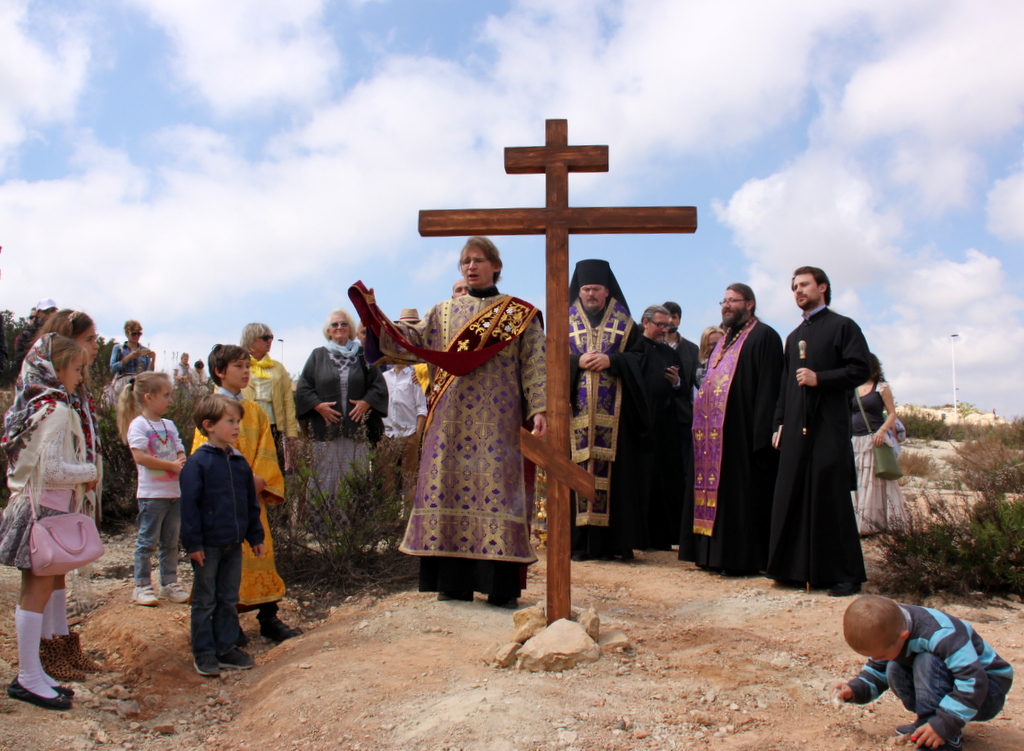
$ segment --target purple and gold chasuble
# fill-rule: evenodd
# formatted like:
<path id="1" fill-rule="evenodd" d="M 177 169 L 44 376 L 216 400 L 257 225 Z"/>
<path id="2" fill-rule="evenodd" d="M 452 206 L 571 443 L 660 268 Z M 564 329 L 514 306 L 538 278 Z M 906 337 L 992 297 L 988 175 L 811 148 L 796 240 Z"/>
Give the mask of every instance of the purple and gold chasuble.
<path id="1" fill-rule="evenodd" d="M 611 375 L 607 370 L 599 372 L 580 370 L 577 397 L 572 406 L 570 429 L 572 445 L 572 461 L 579 464 L 594 476 L 596 493 L 593 503 L 576 494 L 576 525 L 607 527 L 609 523 L 611 474 L 615 457 L 621 412 L 622 388 L 621 379 Z M 634 324 L 628 310 L 612 298 L 598 326 L 592 328 L 585 312 L 576 303 L 571 306 L 569 312 L 569 346 L 571 355 L 581 355 L 587 352 L 598 351 L 604 354 L 623 352 Z"/>
<path id="2" fill-rule="evenodd" d="M 723 452 L 723 430 L 729 393 L 741 349 L 749 333 L 758 322 L 755 317 L 751 317 L 734 340 L 727 345 L 725 337 L 717 343 L 708 361 L 708 370 L 694 402 L 694 411 L 692 428 L 694 457 L 694 533 L 712 536 L 718 501 L 718 492 Z"/>
<path id="3" fill-rule="evenodd" d="M 537 558 L 530 541 L 532 502 L 525 494 L 519 432 L 526 418 L 545 411 L 545 338 L 536 308 L 503 294 L 481 299 L 468 295 L 433 306 L 418 323 L 397 324 L 407 343 L 419 348 L 458 354 L 499 341 L 506 346 L 464 375 L 454 376 L 438 367 L 435 373 L 435 388 L 430 397 L 430 414 L 424 436 L 414 505 L 400 549 L 407 554 L 532 564 Z M 409 354 L 384 327 L 380 329 L 378 344 L 381 353 L 401 357 Z"/>

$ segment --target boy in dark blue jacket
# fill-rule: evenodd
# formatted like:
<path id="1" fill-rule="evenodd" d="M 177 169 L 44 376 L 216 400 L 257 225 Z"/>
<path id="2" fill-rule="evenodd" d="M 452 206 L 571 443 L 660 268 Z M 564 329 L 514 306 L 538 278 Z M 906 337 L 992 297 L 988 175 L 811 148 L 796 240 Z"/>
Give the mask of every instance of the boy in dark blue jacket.
<path id="1" fill-rule="evenodd" d="M 191 638 L 195 669 L 203 676 L 216 676 L 224 669 L 249 669 L 254 663 L 252 657 L 237 647 L 239 625 L 237 609 L 242 566 L 242 541 L 248 541 L 257 557 L 264 556 L 264 535 L 252 472 L 245 457 L 231 445 L 238 439 L 244 408 L 238 401 L 221 395 L 209 395 L 201 398 L 194 408 L 194 424 L 209 440 L 188 458 L 179 476 L 181 489 L 181 541 L 192 563 L 194 578 L 191 611 Z"/>

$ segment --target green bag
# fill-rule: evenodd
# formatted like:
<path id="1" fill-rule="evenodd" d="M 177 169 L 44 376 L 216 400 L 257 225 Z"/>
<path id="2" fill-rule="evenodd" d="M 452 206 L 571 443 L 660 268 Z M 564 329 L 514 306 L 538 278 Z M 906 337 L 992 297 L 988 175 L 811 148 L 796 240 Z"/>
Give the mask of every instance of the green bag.
<path id="1" fill-rule="evenodd" d="M 874 476 L 887 480 L 894 481 L 900 479 L 903 475 L 892 447 L 886 444 L 880 446 L 873 446 Z M 855 387 L 855 394 L 866 426 L 870 429 L 870 424 L 863 407 L 859 393 Z"/>

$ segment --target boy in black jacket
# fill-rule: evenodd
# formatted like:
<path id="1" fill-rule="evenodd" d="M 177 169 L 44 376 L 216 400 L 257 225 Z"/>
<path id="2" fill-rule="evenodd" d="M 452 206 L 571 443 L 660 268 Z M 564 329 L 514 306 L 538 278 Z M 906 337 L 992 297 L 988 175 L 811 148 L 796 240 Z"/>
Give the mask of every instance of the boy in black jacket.
<path id="1" fill-rule="evenodd" d="M 254 663 L 252 657 L 238 648 L 239 626 L 237 609 L 242 563 L 242 541 L 248 541 L 257 557 L 264 555 L 264 534 L 252 471 L 244 456 L 231 446 L 238 438 L 244 407 L 238 402 L 220 394 L 201 397 L 194 410 L 195 426 L 209 439 L 186 462 L 180 474 L 181 498 L 181 541 L 192 562 L 194 577 L 191 612 L 191 637 L 194 665 L 198 673 L 205 676 L 218 676 L 222 669 L 249 669 Z"/>

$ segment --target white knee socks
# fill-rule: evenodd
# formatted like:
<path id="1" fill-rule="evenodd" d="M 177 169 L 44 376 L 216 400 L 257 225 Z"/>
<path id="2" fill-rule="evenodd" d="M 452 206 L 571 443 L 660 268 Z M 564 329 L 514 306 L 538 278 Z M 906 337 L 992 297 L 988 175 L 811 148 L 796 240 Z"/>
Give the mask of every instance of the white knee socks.
<path id="1" fill-rule="evenodd" d="M 67 610 L 66 589 L 62 588 L 53 591 L 44 612 L 44 620 L 46 617 L 46 612 L 50 611 L 49 619 L 52 635 L 69 635 L 69 630 L 67 616 Z"/>
<path id="2" fill-rule="evenodd" d="M 54 698 L 59 695 L 46 681 L 39 654 L 39 648 L 44 614 L 16 608 L 15 620 L 18 643 L 18 652 L 20 667 L 18 680 L 22 687 L 39 696 L 46 698 Z"/>

